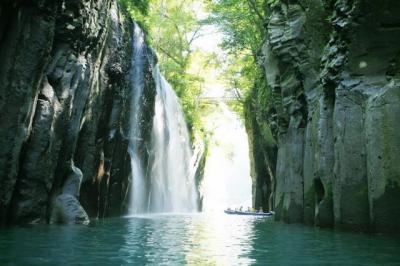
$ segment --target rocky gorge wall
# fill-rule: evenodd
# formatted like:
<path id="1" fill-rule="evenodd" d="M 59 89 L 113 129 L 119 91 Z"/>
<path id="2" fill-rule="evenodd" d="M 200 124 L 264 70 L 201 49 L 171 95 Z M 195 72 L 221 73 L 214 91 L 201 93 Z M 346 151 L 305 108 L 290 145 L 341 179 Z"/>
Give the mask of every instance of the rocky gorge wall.
<path id="1" fill-rule="evenodd" d="M 400 2 L 396 0 L 291 0 L 275 2 L 267 7 L 266 38 L 258 60 L 264 68 L 268 89 L 258 88 L 252 97 L 253 103 L 248 109 L 257 110 L 246 114 L 252 148 L 254 185 L 253 194 L 267 194 L 259 204 L 272 204 L 277 220 L 371 232 L 400 232 L 400 103 L 400 16 Z M 263 99 L 267 89 L 268 101 Z M 275 138 L 269 136 L 269 130 Z"/>
<path id="2" fill-rule="evenodd" d="M 127 212 L 131 175 L 130 158 L 128 153 L 131 87 L 130 74 L 132 46 L 132 22 L 118 7 L 115 0 L 64 1 L 35 0 L 31 1 L 1 1 L 0 6 L 0 212 L 0 225 L 55 222 L 87 223 L 89 217 L 117 216 Z M 146 116 L 142 118 L 143 136 L 150 136 L 155 90 L 149 62 L 145 71 L 145 90 L 142 102 Z M 145 158 L 146 139 L 142 139 L 142 149 Z"/>

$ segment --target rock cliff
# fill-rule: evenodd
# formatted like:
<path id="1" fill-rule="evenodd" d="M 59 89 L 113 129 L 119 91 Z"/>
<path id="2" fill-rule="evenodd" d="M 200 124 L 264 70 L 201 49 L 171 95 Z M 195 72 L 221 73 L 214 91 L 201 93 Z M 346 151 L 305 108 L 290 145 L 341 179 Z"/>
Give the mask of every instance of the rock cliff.
<path id="1" fill-rule="evenodd" d="M 268 204 L 267 198 L 272 200 L 277 219 L 289 222 L 300 222 L 322 226 L 374 232 L 400 232 L 400 127 L 400 56 L 400 2 L 396 0 L 292 0 L 276 2 L 268 5 L 268 18 L 265 24 L 266 38 L 259 55 L 260 64 L 264 67 L 267 87 L 254 89 L 251 104 L 246 110 L 259 110 L 246 115 L 253 155 L 259 153 L 253 161 L 255 185 L 255 198 L 264 193 L 264 199 L 256 204 Z"/>
<path id="2" fill-rule="evenodd" d="M 132 22 L 119 9 L 115 0 L 64 1 L 64 0 L 6 1 L 0 3 L 0 190 L 0 225 L 26 223 L 57 222 L 87 222 L 89 216 L 94 218 L 120 215 L 126 212 L 131 175 L 128 148 L 131 84 L 129 70 L 131 65 L 132 41 Z M 146 83 L 143 103 L 148 109 L 142 122 L 144 132 L 151 127 L 155 90 L 149 62 L 145 76 Z"/>

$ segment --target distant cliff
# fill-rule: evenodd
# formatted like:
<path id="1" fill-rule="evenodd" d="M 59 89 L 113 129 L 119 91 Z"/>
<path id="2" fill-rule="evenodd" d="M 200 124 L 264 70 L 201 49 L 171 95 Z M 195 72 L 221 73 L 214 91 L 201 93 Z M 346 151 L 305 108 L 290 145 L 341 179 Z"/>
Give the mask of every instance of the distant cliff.
<path id="1" fill-rule="evenodd" d="M 266 40 L 260 52 L 259 60 L 265 71 L 267 86 L 255 89 L 247 108 L 246 120 L 250 138 L 254 183 L 253 192 L 256 205 L 273 206 L 278 220 L 365 231 L 382 232 L 400 232 L 400 30 L 400 2 L 396 0 L 333 0 L 329 1 L 315 0 L 292 0 L 268 5 L 268 18 L 266 22 Z"/>
<path id="2" fill-rule="evenodd" d="M 34 0 L 30 1 L 3 1 L 0 5 L 0 219 L 0 225 L 22 223 L 63 222 L 87 222 L 89 217 L 117 216 L 126 213 L 131 172 L 128 152 L 131 87 L 130 73 L 132 46 L 132 22 L 119 9 L 115 0 L 65 1 Z M 142 101 L 147 115 L 142 120 L 144 131 L 151 129 L 155 90 L 150 67 L 147 63 L 144 99 Z"/>

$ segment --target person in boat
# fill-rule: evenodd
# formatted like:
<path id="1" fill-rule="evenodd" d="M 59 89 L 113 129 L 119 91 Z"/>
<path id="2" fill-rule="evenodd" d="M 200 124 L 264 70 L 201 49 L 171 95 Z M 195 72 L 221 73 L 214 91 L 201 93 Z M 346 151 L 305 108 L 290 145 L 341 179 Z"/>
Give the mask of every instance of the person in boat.
<path id="1" fill-rule="evenodd" d="M 264 213 L 263 208 L 261 206 L 258 212 L 259 213 Z"/>
<path id="2" fill-rule="evenodd" d="M 250 207 L 248 207 L 247 210 L 248 213 L 252 212 Z"/>
<path id="3" fill-rule="evenodd" d="M 243 206 L 241 206 L 239 210 L 241 212 L 243 212 Z"/>

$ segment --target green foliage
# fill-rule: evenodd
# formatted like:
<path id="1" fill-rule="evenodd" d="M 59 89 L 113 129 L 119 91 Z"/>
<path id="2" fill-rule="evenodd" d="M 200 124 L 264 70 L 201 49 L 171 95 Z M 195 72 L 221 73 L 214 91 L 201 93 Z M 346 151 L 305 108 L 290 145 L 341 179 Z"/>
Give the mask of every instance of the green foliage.
<path id="1" fill-rule="evenodd" d="M 202 77 L 188 72 L 191 64 L 193 55 L 192 44 L 199 35 L 201 25 L 198 21 L 196 11 L 196 7 L 199 1 L 191 0 L 152 0 L 150 6 L 149 19 L 151 44 L 157 52 L 161 69 L 166 78 L 174 88 L 181 101 L 188 125 L 191 131 L 196 130 L 199 126 L 199 103 L 198 98 L 201 92 Z"/>
<path id="2" fill-rule="evenodd" d="M 223 48 L 227 49 L 236 54 L 246 52 L 251 52 L 252 55 L 255 55 L 263 39 L 263 35 L 264 29 L 263 25 L 265 16 L 264 11 L 264 0 L 218 0 L 209 2 L 207 6 L 211 14 L 208 19 L 208 23 L 215 24 L 219 26 L 225 37 L 224 39 Z"/>
<path id="3" fill-rule="evenodd" d="M 186 119 L 192 134 L 196 131 L 201 132 L 201 128 L 200 115 L 202 106 L 199 101 L 200 96 L 204 79 L 201 75 L 189 71 L 193 63 L 194 65 L 192 43 L 198 38 L 202 24 L 197 17 L 197 12 L 203 1 L 195 0 L 120 0 L 121 4 L 128 9 L 132 17 L 143 27 L 147 34 L 147 41 L 156 51 L 160 68 L 165 77 L 172 86 L 180 99 Z"/>
<path id="4" fill-rule="evenodd" d="M 135 19 L 137 22 L 141 24 L 142 28 L 146 31 L 148 31 L 147 18 L 149 9 L 150 1 L 152 0 L 119 0 L 120 5 L 121 5 L 129 12 L 133 19 Z"/>
<path id="5" fill-rule="evenodd" d="M 149 4 L 149 0 L 120 0 L 120 3 L 126 8 L 133 9 L 139 12 L 143 15 L 147 15 L 148 13 Z"/>
<path id="6" fill-rule="evenodd" d="M 271 7 L 275 6 L 276 5 L 281 1 L 279 0 L 266 0 L 266 4 Z"/>
<path id="7" fill-rule="evenodd" d="M 264 37 L 265 0 L 119 0 L 127 8 L 134 19 L 140 23 L 147 33 L 147 40 L 157 53 L 161 70 L 166 78 L 174 88 L 181 101 L 186 118 L 193 135 L 204 135 L 201 116 L 208 110 L 209 105 L 201 101 L 200 96 L 204 90 L 205 78 L 208 84 L 212 83 L 228 85 L 238 100 L 230 101 L 230 106 L 239 113 L 243 114 L 243 103 L 250 94 L 251 90 L 256 87 L 255 81 L 259 80 L 263 72 L 257 67 L 256 56 Z M 222 47 L 227 53 L 222 59 L 217 55 L 199 51 L 193 48 L 193 44 L 200 35 L 202 28 L 205 24 L 218 26 L 223 35 Z M 205 8 L 209 16 L 200 20 L 199 15 Z M 270 4 L 278 1 L 266 0 Z M 215 72 L 219 73 L 217 78 Z"/>
<path id="8" fill-rule="evenodd" d="M 231 108 L 243 115 L 244 101 L 249 97 L 251 90 L 257 86 L 256 82 L 263 78 L 263 73 L 257 63 L 257 54 L 265 35 L 264 23 L 265 13 L 265 4 L 264 0 L 217 0 L 209 2 L 207 6 L 211 14 L 206 22 L 218 25 L 224 36 L 222 47 L 228 51 L 227 62 L 223 75 L 232 90 L 237 97 L 238 100 L 230 103 Z M 277 2 L 270 0 L 266 2 Z"/>

